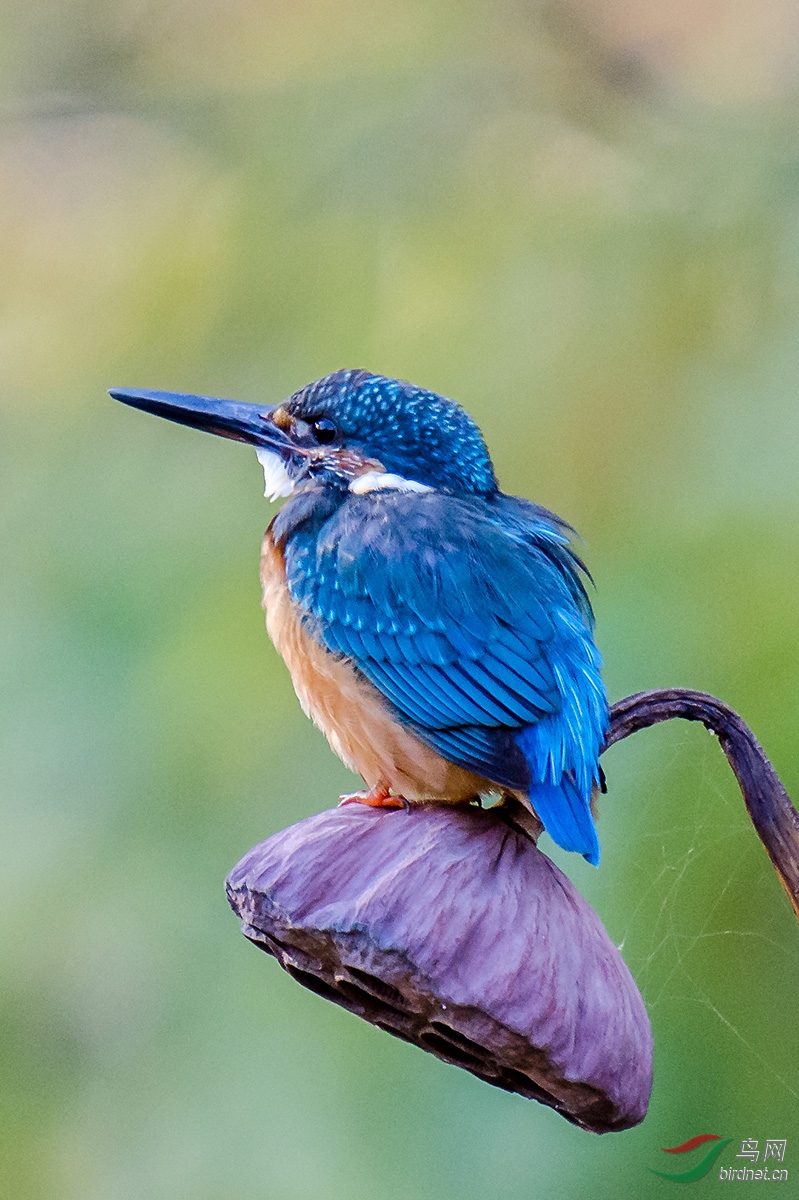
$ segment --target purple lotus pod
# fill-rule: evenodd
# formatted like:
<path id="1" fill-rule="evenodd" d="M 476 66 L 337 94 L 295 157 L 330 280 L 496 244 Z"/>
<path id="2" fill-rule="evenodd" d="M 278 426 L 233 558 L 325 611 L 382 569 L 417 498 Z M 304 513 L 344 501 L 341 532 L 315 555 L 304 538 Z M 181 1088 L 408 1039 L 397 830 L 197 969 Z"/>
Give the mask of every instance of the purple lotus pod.
<path id="1" fill-rule="evenodd" d="M 529 839 L 494 810 L 424 806 L 410 810 L 377 810 L 356 804 L 316 814 L 269 838 L 249 852 L 231 873 L 226 884 L 231 905 L 242 919 L 244 935 L 272 955 L 299 982 L 381 1028 L 493 1084 L 551 1106 L 572 1122 L 594 1132 L 621 1130 L 639 1123 L 646 1114 L 652 1079 L 652 1037 L 644 1004 L 627 968 L 596 914 L 565 876 Z"/>
<path id="2" fill-rule="evenodd" d="M 642 999 L 624 963 L 595 913 L 559 870 L 532 842 L 538 828 L 506 806 L 502 809 L 416 807 L 409 813 L 356 806 L 319 813 L 268 839 L 246 855 L 227 879 L 228 896 L 248 938 L 273 955 L 297 981 L 380 1027 L 493 1084 L 547 1104 L 581 1127 L 600 1133 L 632 1127 L 644 1118 L 651 1088 L 652 1035 Z M 685 689 L 659 689 L 629 697 L 613 705 L 606 747 L 660 721 L 678 718 L 701 722 L 715 734 L 737 777 L 748 812 L 797 916 L 799 912 L 799 817 L 766 754 L 740 716 L 715 697 Z"/>

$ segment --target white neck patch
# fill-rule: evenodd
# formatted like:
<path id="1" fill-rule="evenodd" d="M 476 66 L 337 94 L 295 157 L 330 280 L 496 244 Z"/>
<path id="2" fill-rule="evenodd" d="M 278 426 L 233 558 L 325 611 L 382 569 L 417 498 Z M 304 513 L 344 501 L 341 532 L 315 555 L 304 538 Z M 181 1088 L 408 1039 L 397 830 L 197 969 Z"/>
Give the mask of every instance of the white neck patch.
<path id="1" fill-rule="evenodd" d="M 352 480 L 348 490 L 355 495 L 364 495 L 375 491 L 386 490 L 415 493 L 428 493 L 434 491 L 432 487 L 404 477 L 400 475 L 382 471 L 368 471 Z M 280 454 L 263 447 L 256 447 L 256 456 L 264 472 L 264 496 L 271 501 L 290 496 L 294 491 L 295 483 L 291 478 Z"/>
<path id="2" fill-rule="evenodd" d="M 404 492 L 426 493 L 433 492 L 433 488 L 429 486 L 393 473 L 373 471 L 369 471 L 355 478 L 349 485 L 349 491 L 357 495 L 362 495 L 379 490 L 392 490 Z"/>
<path id="3" fill-rule="evenodd" d="M 256 447 L 256 455 L 264 473 L 264 496 L 271 501 L 291 495 L 294 489 L 294 482 L 290 477 L 281 456 L 266 448 Z"/>

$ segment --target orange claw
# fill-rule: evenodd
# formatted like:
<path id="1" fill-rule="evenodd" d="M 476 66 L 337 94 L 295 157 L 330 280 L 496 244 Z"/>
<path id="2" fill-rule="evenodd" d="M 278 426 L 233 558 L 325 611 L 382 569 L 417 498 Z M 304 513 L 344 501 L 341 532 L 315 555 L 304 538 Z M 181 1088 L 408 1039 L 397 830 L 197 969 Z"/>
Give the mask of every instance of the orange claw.
<path id="1" fill-rule="evenodd" d="M 360 791 L 340 796 L 339 806 L 355 803 L 359 803 L 376 808 L 404 808 L 409 812 L 411 806 L 409 801 L 404 796 L 392 796 L 387 785 L 379 784 L 366 791 Z"/>

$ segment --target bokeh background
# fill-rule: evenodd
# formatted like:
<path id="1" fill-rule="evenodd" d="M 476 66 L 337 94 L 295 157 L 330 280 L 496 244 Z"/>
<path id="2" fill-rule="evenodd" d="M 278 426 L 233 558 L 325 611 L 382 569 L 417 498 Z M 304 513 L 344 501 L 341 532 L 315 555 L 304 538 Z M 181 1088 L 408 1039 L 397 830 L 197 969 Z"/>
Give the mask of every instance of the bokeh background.
<path id="1" fill-rule="evenodd" d="M 607 754 L 600 870 L 555 854 L 600 913 L 642 989 L 654 1024 L 656 1077 L 650 1115 L 637 1130 L 600 1139 L 384 1035 L 299 987 L 242 938 L 222 892 L 223 875 L 256 840 L 333 802 L 352 781 L 301 712 L 263 628 L 257 574 L 258 544 L 269 515 L 254 454 L 112 404 L 107 386 L 147 386 L 274 402 L 320 374 L 348 365 L 398 375 L 460 399 L 484 426 L 503 485 L 560 511 L 580 530 L 596 584 L 598 630 L 612 698 L 649 686 L 686 685 L 720 694 L 752 723 L 792 792 L 799 793 L 799 123 L 799 16 L 791 0 L 197 0 L 6 0 L 0 35 L 0 726 L 2 806 L 0 817 L 0 1195 L 18 1200 L 325 1200 L 661 1196 L 673 1188 L 646 1168 L 676 1169 L 659 1150 L 699 1133 L 787 1141 L 786 1166 L 799 1178 L 799 932 L 717 746 L 700 727 L 671 725 L 639 734 Z"/>

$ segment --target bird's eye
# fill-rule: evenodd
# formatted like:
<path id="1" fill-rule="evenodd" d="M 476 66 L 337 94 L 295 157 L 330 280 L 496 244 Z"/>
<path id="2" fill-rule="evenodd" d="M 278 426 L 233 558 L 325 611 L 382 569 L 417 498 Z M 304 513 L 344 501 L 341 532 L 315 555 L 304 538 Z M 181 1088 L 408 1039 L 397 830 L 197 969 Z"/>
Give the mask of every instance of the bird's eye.
<path id="1" fill-rule="evenodd" d="M 336 436 L 336 429 L 335 424 L 328 418 L 322 417 L 313 422 L 312 429 L 315 438 L 318 443 L 323 444 L 332 442 Z"/>

